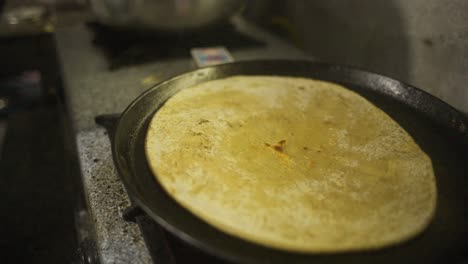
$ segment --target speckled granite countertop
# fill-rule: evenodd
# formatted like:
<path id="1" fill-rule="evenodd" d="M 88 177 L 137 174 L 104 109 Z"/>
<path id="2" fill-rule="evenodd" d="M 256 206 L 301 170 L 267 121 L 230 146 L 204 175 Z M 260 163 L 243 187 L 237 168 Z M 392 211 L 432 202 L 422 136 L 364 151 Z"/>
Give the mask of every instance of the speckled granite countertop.
<path id="1" fill-rule="evenodd" d="M 189 53 L 186 57 L 123 67 L 110 72 L 106 56 L 92 43 L 93 33 L 84 25 L 90 18 L 86 13 L 58 13 L 55 38 L 59 57 L 62 68 L 66 106 L 75 133 L 83 185 L 90 215 L 94 224 L 96 245 L 101 263 L 151 263 L 151 258 L 140 231 L 136 224 L 124 221 L 122 217 L 123 210 L 130 205 L 129 198 L 116 172 L 112 161 L 109 139 L 104 128 L 99 127 L 94 121 L 94 117 L 101 114 L 120 113 L 136 97 L 154 84 L 169 77 L 195 68 Z M 266 46 L 247 48 L 240 50 L 230 50 L 236 60 L 268 58 L 307 58 L 304 53 L 241 19 L 237 18 L 233 22 L 238 31 L 266 43 Z"/>

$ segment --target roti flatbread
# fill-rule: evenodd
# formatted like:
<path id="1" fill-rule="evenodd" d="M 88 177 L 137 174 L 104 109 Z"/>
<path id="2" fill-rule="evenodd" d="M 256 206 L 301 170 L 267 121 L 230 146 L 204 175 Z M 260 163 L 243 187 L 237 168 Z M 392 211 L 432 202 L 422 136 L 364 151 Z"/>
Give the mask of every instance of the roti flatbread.
<path id="1" fill-rule="evenodd" d="M 156 178 L 170 195 L 185 208 L 215 227 L 234 236 L 270 247 L 300 252 L 337 252 L 379 248 L 404 241 L 419 233 L 428 225 L 435 211 L 436 199 L 436 187 L 431 161 L 405 130 L 381 110 L 359 95 L 337 84 L 301 78 L 254 76 L 237 76 L 203 83 L 183 90 L 171 97 L 152 119 L 146 138 L 146 154 L 149 165 Z"/>

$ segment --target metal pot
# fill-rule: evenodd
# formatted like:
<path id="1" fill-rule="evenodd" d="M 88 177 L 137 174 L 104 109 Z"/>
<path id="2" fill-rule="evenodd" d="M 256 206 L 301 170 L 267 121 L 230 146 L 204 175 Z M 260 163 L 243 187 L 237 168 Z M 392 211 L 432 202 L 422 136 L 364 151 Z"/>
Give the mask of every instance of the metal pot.
<path id="1" fill-rule="evenodd" d="M 117 27 L 154 30 L 171 31 L 188 31 L 200 29 L 212 26 L 227 20 L 242 7 L 244 0 L 90 0 L 91 7 L 98 21 L 104 24 Z"/>

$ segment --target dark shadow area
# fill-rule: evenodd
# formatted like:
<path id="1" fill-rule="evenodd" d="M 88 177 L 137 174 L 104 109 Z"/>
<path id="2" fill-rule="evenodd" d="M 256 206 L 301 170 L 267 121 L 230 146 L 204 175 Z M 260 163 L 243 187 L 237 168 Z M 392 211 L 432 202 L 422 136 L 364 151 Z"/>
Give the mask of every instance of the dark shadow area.
<path id="1" fill-rule="evenodd" d="M 26 31 L 4 33 L 0 38 L 0 98 L 3 103 L 0 112 L 0 117 L 7 128 L 1 151 L 0 170 L 0 263 L 70 263 L 73 253 L 77 250 L 74 219 L 75 200 L 77 195 L 74 191 L 71 174 L 67 170 L 66 145 L 64 141 L 63 120 L 59 114 L 57 102 L 61 94 L 59 73 L 53 35 L 45 32 Z"/>
<path id="2" fill-rule="evenodd" d="M 10 114 L 7 119 L 8 125 L 0 166 L 0 226 L 0 255 L 1 263 L 70 263 L 72 254 L 76 249 L 76 242 L 73 215 L 73 196 L 71 180 L 65 173 L 63 140 L 62 131 L 55 105 L 48 105 Z"/>

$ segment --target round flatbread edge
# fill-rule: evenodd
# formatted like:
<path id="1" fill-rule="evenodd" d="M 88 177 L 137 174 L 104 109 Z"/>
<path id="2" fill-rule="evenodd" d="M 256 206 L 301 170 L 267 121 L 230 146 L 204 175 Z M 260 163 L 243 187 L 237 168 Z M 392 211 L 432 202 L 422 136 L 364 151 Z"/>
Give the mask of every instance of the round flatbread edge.
<path id="1" fill-rule="evenodd" d="M 379 248 L 397 244 L 407 240 L 424 230 L 432 218 L 436 205 L 436 189 L 434 175 L 430 159 L 404 130 L 385 113 L 357 94 L 337 84 L 301 78 L 254 76 L 238 76 L 204 83 L 183 90 L 169 99 L 155 115 L 149 126 L 145 147 L 148 163 L 156 178 L 170 195 L 185 208 L 222 231 L 249 241 L 275 248 L 300 252 L 341 252 Z"/>

